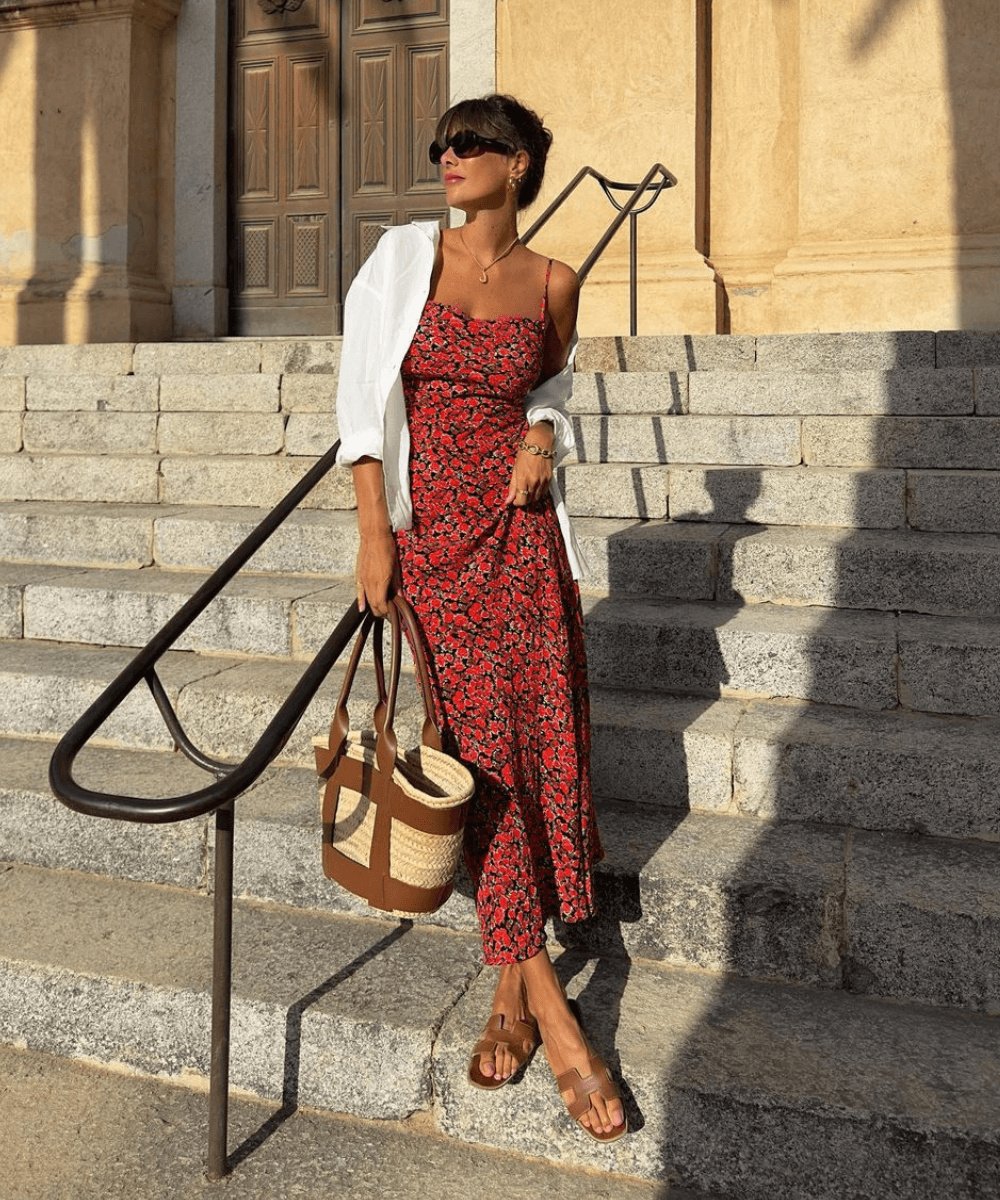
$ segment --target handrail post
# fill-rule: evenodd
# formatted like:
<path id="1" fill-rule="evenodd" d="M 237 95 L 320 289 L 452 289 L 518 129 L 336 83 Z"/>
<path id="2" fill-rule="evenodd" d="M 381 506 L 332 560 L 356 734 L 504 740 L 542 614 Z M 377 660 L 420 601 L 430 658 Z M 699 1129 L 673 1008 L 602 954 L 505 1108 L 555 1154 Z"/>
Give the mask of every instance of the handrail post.
<path id="1" fill-rule="evenodd" d="M 637 333 L 637 223 L 638 213 L 634 210 L 629 215 L 630 231 L 630 336 L 635 337 Z"/>
<path id="2" fill-rule="evenodd" d="M 212 1018 L 207 1177 L 211 1181 L 218 1181 L 228 1173 L 228 1121 L 232 955 L 233 874 L 234 802 L 230 800 L 216 810 L 215 839 Z"/>

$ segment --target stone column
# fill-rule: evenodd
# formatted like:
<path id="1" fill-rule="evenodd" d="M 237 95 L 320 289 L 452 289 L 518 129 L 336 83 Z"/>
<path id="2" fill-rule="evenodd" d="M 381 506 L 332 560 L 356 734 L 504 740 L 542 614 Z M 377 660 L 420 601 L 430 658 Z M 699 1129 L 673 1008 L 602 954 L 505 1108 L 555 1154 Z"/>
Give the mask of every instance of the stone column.
<path id="1" fill-rule="evenodd" d="M 224 335 L 228 330 L 227 247 L 227 142 L 228 0 L 200 0 L 184 5 L 177 24 L 177 74 L 175 212 L 175 256 L 173 290 L 173 333 L 177 338 L 200 338 Z"/>
<path id="2" fill-rule="evenodd" d="M 169 281 L 172 257 L 173 25 L 181 0 L 23 0 L 0 6 L 0 169 L 4 177 L 5 203 L 0 210 L 0 343 L 121 341 L 170 337 L 171 325 Z"/>

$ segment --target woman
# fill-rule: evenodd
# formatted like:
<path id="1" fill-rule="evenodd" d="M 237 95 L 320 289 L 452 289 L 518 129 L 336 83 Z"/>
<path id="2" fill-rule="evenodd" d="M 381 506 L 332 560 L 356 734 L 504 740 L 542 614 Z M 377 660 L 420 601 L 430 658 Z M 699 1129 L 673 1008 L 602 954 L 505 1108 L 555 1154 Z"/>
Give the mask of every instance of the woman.
<path id="1" fill-rule="evenodd" d="M 613 1140 L 626 1130 L 622 1103 L 604 1063 L 590 1048 L 560 985 L 545 946 L 544 922 L 551 914 L 575 922 L 593 915 L 592 867 L 601 855 L 589 779 L 589 703 L 578 583 L 582 559 L 553 476 L 553 463 L 574 445 L 565 410 L 575 350 L 578 282 L 571 268 L 533 253 L 517 241 L 517 212 L 538 196 L 551 137 L 536 114 L 509 97 L 496 95 L 456 104 L 441 119 L 429 156 L 440 166 L 447 203 L 465 212 L 465 226 L 439 231 L 435 222 L 388 229 L 352 285 L 347 301 L 338 405 L 342 463 L 353 466 L 360 537 L 357 572 L 358 605 L 385 616 L 387 597 L 400 588 L 420 618 L 443 738 L 476 775 L 477 789 L 466 831 L 465 858 L 475 889 L 486 963 L 500 967 L 492 1014 L 470 1060 L 469 1081 L 489 1089 L 502 1086 L 542 1042 L 569 1113 L 598 1141 Z"/>

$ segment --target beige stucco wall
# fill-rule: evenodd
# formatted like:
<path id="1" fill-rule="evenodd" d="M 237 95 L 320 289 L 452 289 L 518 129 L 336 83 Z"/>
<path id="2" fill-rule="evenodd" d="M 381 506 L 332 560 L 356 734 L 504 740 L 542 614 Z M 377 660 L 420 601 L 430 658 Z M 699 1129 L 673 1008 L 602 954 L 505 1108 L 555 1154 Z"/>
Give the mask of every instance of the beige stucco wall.
<path id="1" fill-rule="evenodd" d="M 993 0 L 724 0 L 700 6 L 696 0 L 621 0 L 612 9 L 599 2 L 498 0 L 498 82 L 545 113 L 558 137 L 546 190 L 550 197 L 584 161 L 610 173 L 636 177 L 656 157 L 676 172 L 681 185 L 641 222 L 640 331 L 738 331 L 998 327 L 1000 272 L 1000 165 L 993 151 L 1000 113 L 1000 9 Z M 586 332 L 621 332 L 625 318 L 625 236 L 585 288 L 582 326 Z M 576 264 L 596 237 L 597 199 L 567 209 L 539 242 Z M 696 93 L 698 63 L 705 68 L 708 96 L 700 102 Z M 718 307 L 703 251 L 721 281 Z M 709 13 L 710 27 L 698 29 L 698 10 Z M 710 104 L 710 124 L 695 120 Z"/>
<path id="2" fill-rule="evenodd" d="M 91 0 L 86 4 L 29 2 L 15 12 L 0 13 L 0 169 L 3 173 L 5 202 L 0 208 L 0 342 L 98 341 L 170 336 L 170 311 L 167 284 L 172 256 L 172 45 L 170 26 L 179 0 Z"/>
<path id="3" fill-rule="evenodd" d="M 539 111 L 555 135 L 543 192 L 524 225 L 553 198 L 584 163 L 614 179 L 636 182 L 659 160 L 678 177 L 678 186 L 663 194 L 651 210 L 639 218 L 639 333 L 668 328 L 696 332 L 715 331 L 716 293 L 713 272 L 696 248 L 697 137 L 695 5 L 689 0 L 629 0 L 609 6 L 604 0 L 556 0 L 539 5 L 535 0 L 497 0 L 497 79 L 499 90 L 511 92 Z M 619 333 L 628 329 L 628 235 L 626 223 L 592 272 L 581 298 L 581 329 L 591 333 Z M 587 181 L 538 236 L 534 246 L 579 266 L 615 214 L 595 181 Z"/>

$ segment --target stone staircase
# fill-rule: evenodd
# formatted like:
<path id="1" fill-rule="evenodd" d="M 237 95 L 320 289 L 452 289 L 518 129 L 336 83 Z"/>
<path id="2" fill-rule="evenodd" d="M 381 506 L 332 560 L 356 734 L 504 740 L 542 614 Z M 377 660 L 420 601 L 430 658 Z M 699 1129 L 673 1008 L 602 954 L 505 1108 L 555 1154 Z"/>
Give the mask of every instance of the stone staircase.
<path id="1" fill-rule="evenodd" d="M 1000 1190 L 1000 456 L 1000 335 L 920 333 L 591 339 L 581 347 L 573 406 L 580 455 L 561 475 L 593 573 L 584 594 L 593 703 L 594 775 L 608 856 L 601 868 L 602 916 L 586 929 L 557 928 L 562 976 L 581 1003 L 593 1041 L 622 1068 L 636 1133 L 612 1147 L 596 1147 L 570 1125 L 541 1058 L 518 1085 L 487 1095 L 465 1084 L 466 1057 L 489 1005 L 492 972 L 480 970 L 473 904 L 462 888 L 436 916 L 409 927 L 379 920 L 322 878 L 310 739 L 327 726 L 336 671 L 272 769 L 237 805 L 233 1085 L 258 1096 L 361 1117 L 400 1120 L 421 1112 L 447 1137 L 625 1177 L 664 1181 L 730 1200 L 994 1199 Z M 50 797 L 45 772 L 55 739 L 335 438 L 336 341 L 0 347 L 0 854 L 8 863 L 0 878 L 0 1042 L 200 1085 L 209 1067 L 210 822 L 141 827 L 75 817 Z M 355 534 L 349 473 L 335 470 L 162 662 L 161 677 L 188 731 L 209 754 L 238 757 L 249 747 L 351 600 Z M 184 792 L 206 778 L 177 755 L 149 697 L 137 694 L 107 723 L 76 771 L 82 782 L 140 795 Z M 416 697 L 408 694 L 400 724 L 416 735 Z"/>

